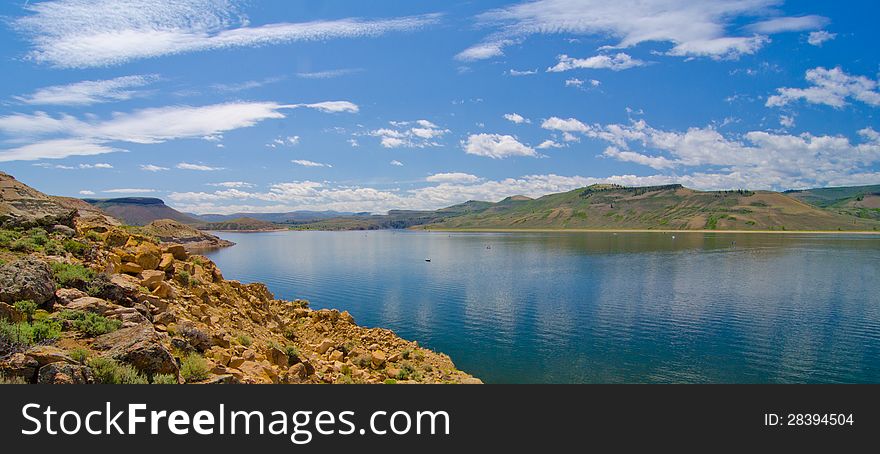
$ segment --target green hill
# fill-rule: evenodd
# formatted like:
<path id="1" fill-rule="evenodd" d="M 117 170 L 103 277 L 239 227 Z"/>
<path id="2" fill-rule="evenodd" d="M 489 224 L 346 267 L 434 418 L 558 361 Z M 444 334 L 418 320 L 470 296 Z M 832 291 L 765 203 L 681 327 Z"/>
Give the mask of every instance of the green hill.
<path id="1" fill-rule="evenodd" d="M 788 191 L 784 194 L 802 201 L 841 214 L 867 219 L 880 220 L 880 184 L 870 186 L 842 187 Z"/>
<path id="2" fill-rule="evenodd" d="M 595 185 L 589 187 L 532 199 L 521 197 L 512 197 L 495 204 L 486 204 L 465 214 L 454 213 L 422 228 L 447 229 L 633 229 L 710 230 L 880 230 L 880 222 L 822 209 L 781 193 L 766 191 L 722 191 L 708 192 L 692 190 L 679 185 L 630 188 L 612 185 Z"/>

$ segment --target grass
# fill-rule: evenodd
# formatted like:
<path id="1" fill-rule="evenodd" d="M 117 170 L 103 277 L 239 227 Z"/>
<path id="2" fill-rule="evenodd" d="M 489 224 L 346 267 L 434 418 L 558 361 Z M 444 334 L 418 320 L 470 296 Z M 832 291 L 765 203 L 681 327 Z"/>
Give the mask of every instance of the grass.
<path id="1" fill-rule="evenodd" d="M 112 332 L 118 330 L 122 324 L 119 320 L 113 320 L 97 314 L 88 312 L 64 310 L 60 315 L 61 318 L 69 321 L 73 329 L 84 334 L 89 337 L 94 337 Z"/>
<path id="2" fill-rule="evenodd" d="M 77 257 L 82 258 L 85 254 L 90 248 L 87 244 L 71 239 L 67 239 L 62 244 L 65 251 Z"/>
<path id="3" fill-rule="evenodd" d="M 22 300 L 14 303 L 14 307 L 19 311 L 26 316 L 28 324 L 33 322 L 34 314 L 38 308 L 37 304 L 30 300 Z"/>
<path id="4" fill-rule="evenodd" d="M 181 359 L 181 365 L 180 369 L 181 375 L 185 382 L 189 383 L 201 381 L 207 379 L 210 375 L 206 360 L 201 356 L 195 353 L 190 353 Z"/>
<path id="5" fill-rule="evenodd" d="M 152 384 L 164 385 L 179 384 L 177 379 L 174 375 L 170 374 L 155 374 L 152 380 Z"/>
<path id="6" fill-rule="evenodd" d="M 57 262 L 53 262 L 51 266 L 54 277 L 59 288 L 76 288 L 84 291 L 95 278 L 95 272 L 90 269 L 78 264 L 68 264 Z"/>
<path id="7" fill-rule="evenodd" d="M 180 284 L 185 287 L 190 287 L 192 283 L 192 278 L 190 274 L 186 271 L 180 271 L 177 276 L 177 279 Z"/>
<path id="8" fill-rule="evenodd" d="M 25 322 L 11 323 L 4 320 L 0 320 L 0 338 L 12 344 L 20 345 L 25 347 L 33 345 L 37 343 L 54 340 L 59 338 L 61 333 L 61 325 L 52 320 L 37 321 L 32 323 Z"/>
<path id="9" fill-rule="evenodd" d="M 87 361 L 90 355 L 89 351 L 83 348 L 76 348 L 68 352 L 69 356 L 75 361 L 81 364 L 85 364 Z"/>
<path id="10" fill-rule="evenodd" d="M 252 345 L 253 341 L 251 337 L 247 335 L 243 334 L 241 334 L 236 337 L 236 341 L 241 345 L 248 347 Z"/>
<path id="11" fill-rule="evenodd" d="M 114 360 L 108 358 L 98 357 L 88 360 L 88 365 L 91 369 L 96 381 L 103 384 L 149 384 L 146 376 L 130 365 L 125 364 L 121 364 Z"/>

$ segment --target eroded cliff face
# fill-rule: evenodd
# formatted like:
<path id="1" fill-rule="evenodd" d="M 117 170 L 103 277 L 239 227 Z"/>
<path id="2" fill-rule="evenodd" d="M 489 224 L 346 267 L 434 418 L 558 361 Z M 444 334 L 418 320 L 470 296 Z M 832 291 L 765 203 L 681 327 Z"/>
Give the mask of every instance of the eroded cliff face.
<path id="1" fill-rule="evenodd" d="M 348 312 L 309 309 L 308 302 L 279 300 L 262 284 L 247 284 L 225 279 L 216 265 L 204 256 L 190 253 L 180 244 L 161 242 L 156 238 L 92 219 L 74 229 L 57 227 L 5 230 L 0 244 L 0 320 L 0 375 L 5 382 L 48 383 L 185 383 L 480 383 L 478 379 L 458 370 L 448 356 L 422 348 L 415 342 L 404 340 L 387 329 L 359 327 Z"/>

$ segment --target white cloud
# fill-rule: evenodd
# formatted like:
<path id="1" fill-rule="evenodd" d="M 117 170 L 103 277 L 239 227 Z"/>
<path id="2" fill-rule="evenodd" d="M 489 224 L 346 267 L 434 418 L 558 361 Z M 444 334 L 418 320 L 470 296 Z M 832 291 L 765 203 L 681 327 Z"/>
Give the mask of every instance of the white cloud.
<path id="1" fill-rule="evenodd" d="M 80 164 L 77 168 L 84 169 L 113 169 L 112 165 L 108 163 L 97 163 L 95 164 Z"/>
<path id="2" fill-rule="evenodd" d="M 298 145 L 301 138 L 297 135 L 277 138 L 272 141 L 265 146 L 271 148 L 284 147 L 290 147 Z"/>
<path id="3" fill-rule="evenodd" d="M 598 55 L 583 59 L 573 58 L 564 54 L 558 57 L 559 62 L 554 66 L 547 69 L 547 72 L 562 72 L 577 69 L 610 69 L 614 71 L 620 71 L 628 69 L 648 65 L 645 61 L 633 58 L 629 55 L 625 53 L 618 53 L 612 56 L 606 55 Z"/>
<path id="4" fill-rule="evenodd" d="M 780 125 L 786 128 L 791 128 L 795 126 L 796 122 L 794 116 L 780 115 L 779 119 Z"/>
<path id="5" fill-rule="evenodd" d="M 308 104 L 299 104 L 288 106 L 293 108 L 302 107 L 314 109 L 327 113 L 339 113 L 343 112 L 350 113 L 355 113 L 359 112 L 359 106 L 351 102 L 345 101 L 330 101 L 328 102 L 323 102 Z"/>
<path id="6" fill-rule="evenodd" d="M 582 87 L 584 83 L 584 81 L 580 79 L 574 78 L 565 81 L 565 86 L 568 87 L 573 87 L 571 86 L 578 87 Z"/>
<path id="7" fill-rule="evenodd" d="M 53 117 L 43 112 L 31 114 L 14 114 L 0 117 L 0 132 L 18 141 L 29 141 L 48 136 L 57 136 L 50 139 L 17 148 L 0 151 L 0 161 L 27 160 L 107 153 L 121 150 L 105 144 L 114 141 L 144 144 L 162 143 L 171 140 L 201 138 L 220 138 L 224 132 L 253 126 L 264 120 L 286 118 L 282 110 L 301 107 L 314 108 L 325 112 L 338 111 L 356 111 L 357 107 L 347 102 L 335 102 L 311 104 L 285 105 L 271 102 L 231 102 L 198 107 L 178 106 L 144 109 L 128 113 L 116 113 L 110 119 L 102 120 L 89 116 L 83 120 L 67 115 Z"/>
<path id="8" fill-rule="evenodd" d="M 32 166 L 47 168 L 51 168 L 64 170 L 91 169 L 113 169 L 114 167 L 110 164 L 106 163 L 86 164 L 80 164 L 75 166 L 58 164 L 54 165 L 47 163 L 37 163 Z"/>
<path id="9" fill-rule="evenodd" d="M 363 69 L 357 68 L 349 68 L 347 69 L 341 69 L 312 72 L 303 72 L 297 73 L 297 77 L 308 79 L 327 79 L 340 77 L 357 73 L 363 71 Z"/>
<path id="10" fill-rule="evenodd" d="M 246 81 L 240 83 L 224 84 L 220 83 L 211 85 L 211 88 L 221 92 L 230 93 L 234 93 L 258 88 L 284 80 L 284 77 L 272 77 L 267 79 Z"/>
<path id="11" fill-rule="evenodd" d="M 225 170 L 221 167 L 213 167 L 204 165 L 182 162 L 174 166 L 178 169 L 186 170 L 203 171 L 214 171 Z"/>
<path id="12" fill-rule="evenodd" d="M 489 11 L 477 17 L 478 25 L 494 30 L 485 40 L 459 53 L 457 58 L 461 60 L 481 60 L 504 55 L 504 48 L 522 42 L 533 34 L 571 34 L 607 37 L 615 40 L 614 48 L 630 48 L 645 42 L 670 43 L 669 55 L 692 57 L 731 58 L 756 52 L 769 40 L 766 36 L 747 30 L 747 35 L 739 36 L 729 30 L 744 19 L 772 12 L 771 7 L 778 5 L 781 0 L 705 0 L 701 1 L 679 0 L 620 0 L 612 2 L 601 0 L 537 0 L 521 2 L 515 5 Z M 768 32 L 782 31 L 797 26 L 801 27 L 810 20 L 782 18 L 775 18 L 775 22 L 755 26 Z"/>
<path id="13" fill-rule="evenodd" d="M 74 156 L 88 156 L 116 152 L 121 150 L 92 140 L 84 139 L 60 139 L 58 140 L 49 140 L 5 150 L 0 150 L 0 162 L 19 161 L 29 161 L 43 159 L 59 159 Z"/>
<path id="14" fill-rule="evenodd" d="M 556 117 L 551 117 L 543 122 L 541 127 L 544 129 L 570 133 L 573 132 L 587 132 L 590 128 L 585 124 L 575 118 L 563 119 Z"/>
<path id="15" fill-rule="evenodd" d="M 252 188 L 256 186 L 251 183 L 239 181 L 229 181 L 231 182 L 208 183 L 208 186 L 229 188 L 233 189 Z"/>
<path id="16" fill-rule="evenodd" d="M 450 133 L 450 130 L 442 128 L 427 120 L 419 120 L 415 121 L 393 121 L 389 122 L 391 128 L 380 128 L 369 132 L 368 135 L 380 138 L 381 145 L 386 148 L 417 148 L 436 147 L 441 145 L 437 140 Z"/>
<path id="17" fill-rule="evenodd" d="M 462 146 L 467 154 L 471 154 L 496 159 L 502 159 L 510 157 L 520 156 L 539 157 L 534 149 L 521 143 L 514 137 L 509 135 L 489 134 L 482 133 L 478 134 L 470 135 L 467 140 L 462 142 Z"/>
<path id="18" fill-rule="evenodd" d="M 880 106 L 880 92 L 878 92 L 878 82 L 863 76 L 853 76 L 846 73 L 839 67 L 830 70 L 822 67 L 806 71 L 806 80 L 812 85 L 807 88 L 778 88 L 778 95 L 770 96 L 766 102 L 766 107 L 780 107 L 799 100 L 804 100 L 810 103 L 827 105 L 838 109 L 846 106 L 848 99 L 857 100 L 872 106 Z"/>
<path id="19" fill-rule="evenodd" d="M 356 148 L 360 146 L 360 145 L 357 139 L 351 138 L 352 139 L 347 139 L 347 142 L 351 147 Z"/>
<path id="20" fill-rule="evenodd" d="M 626 124 L 590 125 L 583 136 L 610 143 L 602 155 L 616 160 L 635 163 L 659 170 L 684 169 L 693 173 L 676 176 L 676 180 L 703 189 L 747 188 L 752 189 L 782 189 L 854 184 L 868 180 L 870 175 L 877 174 L 876 167 L 880 162 L 880 141 L 871 128 L 858 132 L 866 140 L 861 143 L 853 143 L 846 137 L 808 134 L 794 135 L 757 131 L 748 132 L 739 137 L 727 137 L 713 127 L 691 128 L 684 132 L 659 130 L 651 127 L 643 119 Z"/>
<path id="21" fill-rule="evenodd" d="M 811 32 L 808 36 L 808 44 L 815 46 L 822 46 L 826 42 L 836 39 L 837 35 L 836 33 L 831 33 L 823 30 Z"/>
<path id="22" fill-rule="evenodd" d="M 316 21 L 300 23 L 271 23 L 259 26 L 251 26 L 248 19 L 237 5 L 242 2 L 235 0 L 57 0 L 26 4 L 25 8 L 30 14 L 15 20 L 13 26 L 31 41 L 31 49 L 27 56 L 34 61 L 66 68 L 79 68 L 115 65 L 139 59 L 193 52 L 240 47 L 250 47 L 306 41 L 321 41 L 330 39 L 374 37 L 389 33 L 415 30 L 437 22 L 438 15 L 417 16 L 375 20 L 349 19 Z"/>
<path id="23" fill-rule="evenodd" d="M 428 182 L 441 183 L 471 183 L 479 181 L 481 179 L 475 175 L 459 172 L 453 172 L 451 173 L 439 173 L 428 176 L 425 180 Z"/>
<path id="24" fill-rule="evenodd" d="M 405 165 L 400 161 L 396 160 L 392 160 L 391 162 L 390 160 L 390 165 L 395 166 L 401 167 Z"/>
<path id="25" fill-rule="evenodd" d="M 524 124 L 522 123 L 530 124 L 531 120 L 524 117 L 516 113 L 511 113 L 509 114 L 505 114 L 503 117 L 507 120 L 516 124 Z"/>
<path id="26" fill-rule="evenodd" d="M 170 169 L 166 167 L 163 167 L 151 164 L 142 164 L 144 165 L 140 165 L 141 170 L 145 171 L 154 172 L 166 171 Z"/>
<path id="27" fill-rule="evenodd" d="M 552 140 L 546 140 L 540 144 L 535 148 L 539 149 L 561 148 L 565 146 Z"/>
<path id="28" fill-rule="evenodd" d="M 532 70 L 519 70 L 511 69 L 507 71 L 508 76 L 509 75 L 515 77 L 529 76 L 534 75 L 538 73 L 538 69 Z"/>
<path id="29" fill-rule="evenodd" d="M 95 192 L 94 192 L 90 190 L 82 190 L 78 192 L 81 195 L 90 196 L 95 195 Z"/>
<path id="30" fill-rule="evenodd" d="M 332 165 L 306 160 L 292 160 L 291 162 L 297 165 L 307 167 L 323 167 L 332 168 Z"/>
<path id="31" fill-rule="evenodd" d="M 122 194 L 142 194 L 153 193 L 158 192 L 154 189 L 136 188 L 120 188 L 116 189 L 110 189 L 102 191 L 103 193 Z"/>
<path id="32" fill-rule="evenodd" d="M 142 91 L 130 89 L 148 85 L 160 79 L 157 75 L 134 75 L 105 80 L 83 81 L 65 85 L 59 85 L 41 88 L 31 94 L 14 98 L 26 104 L 37 105 L 61 105 L 76 106 L 129 100 L 135 97 L 143 95 Z"/>
<path id="33" fill-rule="evenodd" d="M 779 17 L 766 20 L 752 24 L 746 27 L 746 30 L 764 35 L 786 32 L 813 30 L 821 28 L 829 23 L 828 18 L 815 15 L 806 15 L 808 16 L 790 17 Z"/>

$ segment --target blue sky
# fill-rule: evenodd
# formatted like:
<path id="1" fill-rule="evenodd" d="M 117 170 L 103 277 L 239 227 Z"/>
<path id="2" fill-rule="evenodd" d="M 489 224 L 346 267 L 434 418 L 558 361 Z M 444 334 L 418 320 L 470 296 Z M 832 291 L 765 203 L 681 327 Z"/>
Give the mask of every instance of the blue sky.
<path id="1" fill-rule="evenodd" d="M 759 0 L 617 0 L 541 0 L 521 2 L 362 2 L 187 0 L 6 1 L 0 8 L 0 169 L 47 193 L 85 197 L 155 196 L 179 209 L 202 214 L 306 209 L 383 212 L 389 209 L 433 209 L 472 199 L 495 200 L 514 194 L 537 196 L 602 182 L 636 185 L 679 183 L 699 189 L 775 189 L 880 183 L 880 135 L 875 112 L 880 105 L 877 4 L 840 2 Z"/>

